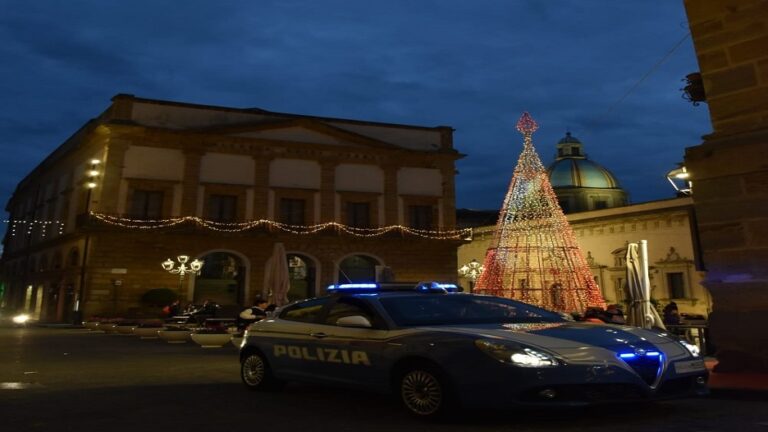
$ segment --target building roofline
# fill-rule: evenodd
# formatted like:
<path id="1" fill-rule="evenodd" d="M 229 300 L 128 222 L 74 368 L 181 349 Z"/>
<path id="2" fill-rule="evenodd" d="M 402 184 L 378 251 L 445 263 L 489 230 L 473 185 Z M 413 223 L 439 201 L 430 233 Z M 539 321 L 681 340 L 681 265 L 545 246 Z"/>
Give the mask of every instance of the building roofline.
<path id="1" fill-rule="evenodd" d="M 623 216 L 648 214 L 662 210 L 693 208 L 693 197 L 673 197 L 673 198 L 651 201 L 606 209 L 595 210 L 566 214 L 566 217 L 569 223 L 592 221 L 610 218 L 619 215 Z M 495 230 L 496 225 L 488 225 L 472 228 L 476 232 L 485 232 Z"/>
<path id="2" fill-rule="evenodd" d="M 445 130 L 456 131 L 452 127 L 443 125 L 435 126 L 423 126 L 402 124 L 383 122 L 376 122 L 341 118 L 285 113 L 266 110 L 259 108 L 236 108 L 213 105 L 201 104 L 145 98 L 137 97 L 131 94 L 125 94 L 121 93 L 114 96 L 111 100 L 126 99 L 138 102 L 159 105 L 182 107 L 195 109 L 242 113 L 258 114 L 278 116 L 288 118 L 303 118 L 362 125 L 425 130 Z"/>

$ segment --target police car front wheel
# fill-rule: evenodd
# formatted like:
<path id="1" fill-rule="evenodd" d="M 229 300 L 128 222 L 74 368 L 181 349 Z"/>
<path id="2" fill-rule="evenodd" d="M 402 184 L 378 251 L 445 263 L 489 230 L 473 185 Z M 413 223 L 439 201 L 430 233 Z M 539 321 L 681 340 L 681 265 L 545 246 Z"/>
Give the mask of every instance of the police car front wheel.
<path id="1" fill-rule="evenodd" d="M 263 355 L 257 352 L 253 352 L 246 355 L 241 362 L 241 377 L 244 384 L 251 390 L 279 390 L 283 383 L 275 378 L 272 374 L 270 367 Z"/>

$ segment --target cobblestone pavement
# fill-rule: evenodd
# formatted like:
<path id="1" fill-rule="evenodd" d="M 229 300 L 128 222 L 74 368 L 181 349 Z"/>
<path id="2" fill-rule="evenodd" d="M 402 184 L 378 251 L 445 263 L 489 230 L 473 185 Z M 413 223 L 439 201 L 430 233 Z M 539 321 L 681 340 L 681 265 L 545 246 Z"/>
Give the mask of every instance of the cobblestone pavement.
<path id="1" fill-rule="evenodd" d="M 291 383 L 283 392 L 268 394 L 249 392 L 240 383 L 236 349 L 231 346 L 214 349 L 203 349 L 194 344 L 171 345 L 159 340 L 141 340 L 134 336 L 110 335 L 79 329 L 54 329 L 46 328 L 0 329 L 0 420 L 3 430 L 16 432 L 25 431 L 217 431 L 266 430 L 293 431 L 503 431 L 583 431 L 768 432 L 768 400 L 765 395 L 719 394 L 706 398 L 631 406 L 612 406 L 586 409 L 488 412 L 470 412 L 449 423 L 431 424 L 409 417 L 388 397 L 367 393 Z"/>

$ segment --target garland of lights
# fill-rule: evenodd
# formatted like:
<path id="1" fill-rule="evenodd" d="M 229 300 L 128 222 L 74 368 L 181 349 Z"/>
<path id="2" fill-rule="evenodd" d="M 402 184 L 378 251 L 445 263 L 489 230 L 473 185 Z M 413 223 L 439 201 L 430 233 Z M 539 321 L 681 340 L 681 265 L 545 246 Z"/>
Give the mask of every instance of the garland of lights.
<path id="1" fill-rule="evenodd" d="M 300 235 L 306 235 L 315 234 L 323 230 L 332 229 L 358 237 L 379 237 L 391 232 L 396 232 L 436 240 L 456 240 L 470 238 L 472 234 L 472 229 L 450 230 L 441 231 L 417 229 L 400 225 L 395 225 L 373 228 L 354 227 L 334 222 L 329 222 L 310 226 L 292 225 L 264 219 L 241 222 L 220 222 L 207 220 L 194 216 L 149 220 L 124 218 L 90 211 L 91 216 L 105 223 L 128 229 L 153 230 L 167 228 L 187 223 L 193 223 L 213 231 L 233 233 L 256 229 L 262 227 L 279 230 L 288 233 Z"/>
<path id="2" fill-rule="evenodd" d="M 532 144 L 532 134 L 539 128 L 527 112 L 522 115 L 516 128 L 524 135 L 524 146 L 516 166 L 500 214 L 492 243 L 486 254 L 483 272 L 477 281 L 475 291 L 483 293 L 513 298 L 561 312 L 582 312 L 588 307 L 605 307 L 605 302 L 564 214 L 559 205 L 545 169 Z"/>
<path id="3" fill-rule="evenodd" d="M 64 222 L 57 220 L 48 221 L 44 220 L 3 220 L 4 223 L 9 223 L 11 229 L 10 236 L 16 237 L 17 225 L 26 225 L 26 234 L 30 235 L 35 226 L 39 226 L 41 231 L 41 237 L 45 237 L 49 226 L 58 227 L 58 233 L 59 235 L 63 234 L 64 228 Z"/>

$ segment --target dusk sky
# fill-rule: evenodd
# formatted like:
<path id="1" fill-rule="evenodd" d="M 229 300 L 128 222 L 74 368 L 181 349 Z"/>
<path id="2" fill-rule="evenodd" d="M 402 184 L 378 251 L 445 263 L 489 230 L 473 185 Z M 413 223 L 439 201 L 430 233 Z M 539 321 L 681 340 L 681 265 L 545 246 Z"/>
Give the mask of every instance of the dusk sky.
<path id="1" fill-rule="evenodd" d="M 468 156 L 457 163 L 457 208 L 496 209 L 501 203 L 523 143 L 514 126 L 522 111 L 529 111 L 541 126 L 533 141 L 545 165 L 552 163 L 556 142 L 569 130 L 582 141 L 589 158 L 612 170 L 635 203 L 675 196 L 664 174 L 683 160 L 684 148 L 695 145 L 711 130 L 706 104 L 695 107 L 680 97 L 685 75 L 698 70 L 690 36 L 625 98 L 625 94 L 686 36 L 688 29 L 682 0 L 438 0 L 343 1 L 339 0 L 223 1 L 24 1 L 0 0 L 0 145 L 4 156 L 0 164 L 0 201 L 5 205 L 18 182 L 78 128 L 107 108 L 113 95 L 125 92 L 139 97 L 241 108 L 255 107 L 278 112 L 428 126 L 453 126 L 455 148 Z"/>

